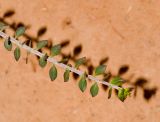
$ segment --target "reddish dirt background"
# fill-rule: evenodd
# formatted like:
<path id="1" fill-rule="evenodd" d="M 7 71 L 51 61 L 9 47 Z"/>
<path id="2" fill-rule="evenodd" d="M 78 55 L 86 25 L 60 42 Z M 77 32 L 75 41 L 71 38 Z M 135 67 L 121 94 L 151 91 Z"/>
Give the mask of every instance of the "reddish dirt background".
<path id="1" fill-rule="evenodd" d="M 34 56 L 30 56 L 30 61 L 27 66 L 24 59 L 26 54 L 25 50 L 22 52 L 23 56 L 19 62 L 14 61 L 12 54 L 4 49 L 2 39 L 0 42 L 0 97 L 0 122 L 112 122 L 160 122 L 160 91 L 159 93 L 160 84 L 159 77 L 160 71 L 160 0 L 77 0 L 1 0 L 0 3 L 0 18 L 7 10 L 14 9 L 16 14 L 12 17 L 4 19 L 9 23 L 21 21 L 30 26 L 26 33 L 35 36 L 39 28 L 43 26 L 47 26 L 47 33 L 40 39 L 52 39 L 54 44 L 62 42 L 65 39 L 70 39 L 70 45 L 62 51 L 66 53 L 73 52 L 74 47 L 79 44 L 81 44 L 83 49 L 79 57 L 85 56 L 90 59 L 93 65 L 95 66 L 99 65 L 100 60 L 106 57 L 110 57 L 108 63 L 107 61 L 108 69 L 106 69 L 116 75 L 120 67 L 125 64 L 129 65 L 129 70 L 123 77 L 127 79 L 130 78 L 130 83 L 135 83 L 136 79 L 143 76 L 148 81 L 143 89 L 138 86 L 136 98 L 133 93 L 123 104 L 114 94 L 110 100 L 107 99 L 107 92 L 105 92 L 101 86 L 100 91 L 98 96 L 94 98 L 90 97 L 89 88 L 82 94 L 77 85 L 77 83 L 72 77 L 69 83 L 63 83 L 63 70 L 58 68 L 58 77 L 55 82 L 50 82 L 48 75 L 49 65 L 43 69 L 37 66 L 34 73 L 31 61 L 36 65 L 39 64 Z M 144 97 L 144 91 L 148 91 L 147 95 L 151 92 L 155 93 L 148 101 Z M 89 81 L 89 87 L 92 84 Z M 69 21 L 68 25 L 65 23 Z"/>

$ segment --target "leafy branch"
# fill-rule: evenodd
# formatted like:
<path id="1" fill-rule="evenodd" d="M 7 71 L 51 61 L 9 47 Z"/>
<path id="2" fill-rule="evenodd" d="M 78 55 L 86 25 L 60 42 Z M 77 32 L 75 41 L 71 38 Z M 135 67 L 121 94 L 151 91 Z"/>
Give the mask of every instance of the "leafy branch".
<path id="1" fill-rule="evenodd" d="M 53 64 L 49 71 L 49 75 L 52 82 L 53 81 L 57 78 L 57 74 L 58 74 L 56 66 L 58 66 L 64 69 L 65 69 L 64 76 L 63 74 L 64 80 L 64 82 L 68 82 L 69 80 L 70 72 L 72 72 L 80 76 L 80 80 L 78 85 L 81 91 L 83 92 L 86 90 L 87 86 L 87 79 L 94 81 L 90 89 L 90 94 L 91 92 L 92 97 L 94 97 L 98 94 L 99 90 L 99 88 L 98 83 L 106 85 L 109 87 L 108 96 L 108 98 L 110 98 L 112 93 L 112 89 L 114 89 L 118 90 L 118 98 L 122 101 L 124 101 L 130 94 L 130 89 L 128 88 L 123 88 L 122 85 L 124 82 L 119 76 L 113 77 L 109 83 L 105 81 L 98 79 L 96 76 L 104 74 L 106 70 L 106 65 L 101 65 L 96 67 L 94 71 L 94 75 L 93 76 L 86 73 L 86 72 L 79 70 L 79 67 L 87 62 L 86 57 L 83 57 L 75 61 L 75 63 L 74 67 L 70 64 L 64 64 L 62 61 L 66 59 L 63 59 L 60 61 L 55 60 L 54 56 L 56 56 L 60 54 L 61 52 L 61 46 L 60 44 L 56 45 L 53 45 L 50 50 L 52 55 L 48 56 L 47 53 L 41 53 L 39 50 L 46 46 L 47 46 L 48 42 L 47 40 L 43 40 L 38 42 L 36 46 L 36 48 L 32 48 L 24 43 L 21 42 L 17 39 L 25 33 L 25 27 L 22 26 L 18 28 L 17 29 L 13 38 L 9 36 L 5 33 L 3 31 L 9 27 L 0 21 L 0 35 L 4 40 L 4 47 L 9 51 L 13 50 L 12 49 L 12 43 L 16 45 L 17 46 L 14 50 L 14 56 L 16 61 L 20 60 L 21 52 L 20 48 L 22 48 L 26 50 L 28 55 L 31 53 L 40 57 L 39 62 L 40 67 L 44 68 L 47 64 L 47 62 L 49 62 Z"/>

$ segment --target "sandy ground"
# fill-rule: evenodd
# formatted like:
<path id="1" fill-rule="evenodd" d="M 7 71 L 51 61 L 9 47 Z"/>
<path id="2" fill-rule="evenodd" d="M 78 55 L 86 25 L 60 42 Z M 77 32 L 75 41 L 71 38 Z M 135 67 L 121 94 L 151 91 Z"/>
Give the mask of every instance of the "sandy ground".
<path id="1" fill-rule="evenodd" d="M 77 86 L 77 82 L 72 77 L 69 83 L 63 83 L 63 70 L 58 68 L 58 77 L 55 82 L 51 82 L 48 76 L 49 65 L 43 69 L 37 66 L 38 62 L 34 56 L 30 56 L 30 60 L 27 66 L 24 59 L 26 54 L 25 50 L 22 52 L 23 56 L 19 62 L 14 61 L 12 54 L 4 49 L 2 39 L 0 43 L 0 122 L 112 122 L 160 122 L 160 91 L 159 93 L 160 84 L 159 77 L 160 71 L 160 0 L 31 0 L 0 0 L 0 16 L 4 21 L 13 25 L 22 22 L 29 27 L 26 33 L 33 37 L 37 37 L 37 31 L 42 27 L 47 27 L 47 32 L 39 39 L 52 39 L 53 44 L 61 43 L 64 40 L 70 40 L 70 44 L 62 50 L 64 52 L 73 54 L 74 48 L 78 45 L 82 45 L 82 52 L 75 58 L 86 56 L 94 66 L 99 65 L 100 61 L 108 56 L 109 61 L 104 63 L 108 66 L 107 72 L 111 70 L 112 74 L 117 74 L 121 66 L 125 65 L 130 69 L 122 77 L 130 81 L 127 85 L 137 86 L 137 92 L 136 97 L 133 92 L 130 98 L 129 98 L 123 103 L 116 98 L 115 94 L 109 101 L 107 98 L 107 92 L 101 86 L 100 91 L 98 96 L 94 98 L 90 97 L 89 88 L 82 94 Z M 12 13 L 4 15 L 8 10 L 14 10 L 15 14 L 11 16 Z M 33 63 L 35 67 L 37 71 L 33 71 Z M 143 80 L 136 81 L 139 77 Z M 89 87 L 92 84 L 89 81 Z"/>

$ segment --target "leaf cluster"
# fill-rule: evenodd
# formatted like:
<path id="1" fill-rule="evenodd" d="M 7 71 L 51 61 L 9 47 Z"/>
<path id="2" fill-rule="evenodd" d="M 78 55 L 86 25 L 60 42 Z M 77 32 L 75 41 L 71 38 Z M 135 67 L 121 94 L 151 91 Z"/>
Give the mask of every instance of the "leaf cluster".
<path id="1" fill-rule="evenodd" d="M 124 101 L 130 94 L 130 89 L 128 88 L 123 88 L 122 86 L 124 82 L 123 79 L 118 76 L 117 76 L 115 77 L 114 77 L 110 80 L 110 84 L 108 92 L 108 98 L 111 98 L 113 86 L 117 86 L 118 88 L 118 98 L 122 101 Z M 39 63 L 40 67 L 44 68 L 47 64 L 48 57 L 54 57 L 60 54 L 61 52 L 61 45 L 59 44 L 55 44 L 57 45 L 53 45 L 50 50 L 50 56 L 46 53 L 42 56 L 39 59 Z M 63 75 L 64 81 L 64 82 L 68 82 L 70 77 L 70 70 L 71 67 L 74 68 L 78 70 L 80 66 L 85 64 L 87 61 L 86 57 L 83 57 L 76 60 L 75 63 L 74 67 L 70 64 L 67 64 L 68 67 L 70 67 L 70 68 L 66 68 Z M 86 72 L 84 72 L 80 77 L 78 84 L 80 90 L 84 93 L 87 88 L 87 82 L 88 76 Z M 52 66 L 49 70 L 49 76 L 51 81 L 53 81 L 57 78 L 58 72 L 56 67 L 55 64 L 52 64 Z M 98 81 L 97 81 L 93 83 L 90 88 L 90 93 L 92 97 L 94 97 L 98 95 L 99 89 Z M 95 77 L 104 74 L 106 70 L 106 65 L 100 65 L 96 67 L 94 71 L 94 75 Z M 21 36 L 24 35 L 26 28 L 22 26 L 20 27 L 18 27 L 14 35 L 14 38 L 17 39 Z M 13 47 L 12 44 L 11 37 L 8 37 L 4 42 L 4 47 L 9 51 L 11 51 Z M 37 44 L 35 50 L 37 50 L 37 51 L 47 46 L 48 45 L 48 41 L 46 40 L 40 40 Z M 14 56 L 16 61 L 18 61 L 19 60 L 21 56 L 21 52 L 20 47 L 16 46 L 16 47 L 14 50 Z M 3 31 L 8 26 L 0 22 L 0 30 Z M 61 61 L 58 62 L 63 63 L 63 60 L 66 60 L 64 59 Z"/>

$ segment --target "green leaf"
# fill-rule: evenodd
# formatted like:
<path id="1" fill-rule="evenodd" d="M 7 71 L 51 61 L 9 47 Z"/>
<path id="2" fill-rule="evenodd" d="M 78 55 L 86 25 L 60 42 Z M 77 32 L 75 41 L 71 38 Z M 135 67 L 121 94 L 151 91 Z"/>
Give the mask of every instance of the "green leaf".
<path id="1" fill-rule="evenodd" d="M 51 56 L 55 56 L 59 54 L 60 54 L 61 50 L 61 45 L 59 44 L 52 46 L 51 51 Z"/>
<path id="2" fill-rule="evenodd" d="M 8 39 L 5 39 L 4 43 L 4 47 L 9 51 L 13 50 L 12 49 L 12 42 L 10 41 L 10 37 L 6 38 Z"/>
<path id="3" fill-rule="evenodd" d="M 98 94 L 99 88 L 97 82 L 96 82 L 91 86 L 90 91 L 91 94 L 93 98 L 94 97 Z"/>
<path id="4" fill-rule="evenodd" d="M 75 61 L 75 68 L 79 68 L 79 66 L 85 63 L 86 63 L 86 57 L 83 57 Z"/>
<path id="5" fill-rule="evenodd" d="M 49 71 L 49 75 L 52 82 L 53 81 L 57 78 L 57 70 L 54 64 L 50 69 Z"/>
<path id="6" fill-rule="evenodd" d="M 17 47 L 16 48 L 14 51 L 14 56 L 16 61 L 18 61 L 20 57 L 21 54 L 20 49 L 21 48 Z"/>
<path id="7" fill-rule="evenodd" d="M 64 78 L 64 82 L 68 82 L 69 78 L 70 70 L 68 69 L 66 69 L 63 75 Z M 70 67 L 72 67 L 72 65 L 70 64 L 67 65 Z"/>
<path id="8" fill-rule="evenodd" d="M 130 94 L 131 91 L 130 88 L 125 88 L 124 91 L 125 89 L 124 94 L 125 97 L 130 96 L 131 92 Z"/>
<path id="9" fill-rule="evenodd" d="M 25 27 L 21 26 L 22 27 L 18 27 L 15 33 L 15 38 L 17 38 L 21 36 L 25 33 Z"/>
<path id="10" fill-rule="evenodd" d="M 44 56 L 40 57 L 39 61 L 39 65 L 43 68 L 46 66 L 47 62 L 47 59 L 48 57 L 46 53 Z"/>
<path id="11" fill-rule="evenodd" d="M 118 97 L 123 103 L 124 101 L 127 97 L 127 95 L 125 95 L 125 89 L 123 88 L 119 88 L 118 91 Z"/>
<path id="12" fill-rule="evenodd" d="M 130 95 L 130 89 L 128 88 L 120 88 L 118 91 L 118 97 L 123 103 L 124 101 L 127 97 L 128 96 Z"/>
<path id="13" fill-rule="evenodd" d="M 2 22 L 0 22 L 0 31 L 1 31 L 5 30 L 8 26 Z"/>
<path id="14" fill-rule="evenodd" d="M 100 75 L 104 73 L 105 73 L 106 67 L 106 65 L 102 65 L 98 66 L 95 70 L 95 75 L 98 76 L 96 75 Z"/>
<path id="15" fill-rule="evenodd" d="M 41 40 L 43 41 L 39 41 L 37 44 L 37 48 L 36 49 L 38 50 L 44 47 L 48 44 L 48 41 L 46 40 Z"/>
<path id="16" fill-rule="evenodd" d="M 110 99 L 112 94 L 112 87 L 110 87 L 108 93 L 108 99 Z"/>
<path id="17" fill-rule="evenodd" d="M 64 82 L 68 82 L 69 80 L 69 78 L 70 70 L 66 69 L 63 76 L 64 78 Z"/>
<path id="18" fill-rule="evenodd" d="M 79 87 L 82 92 L 84 92 L 87 87 L 86 74 L 84 73 L 81 77 L 80 81 L 79 82 Z"/>
<path id="19" fill-rule="evenodd" d="M 119 76 L 117 76 L 113 78 L 110 83 L 117 86 L 122 86 L 123 82 L 123 78 L 122 80 Z"/>

